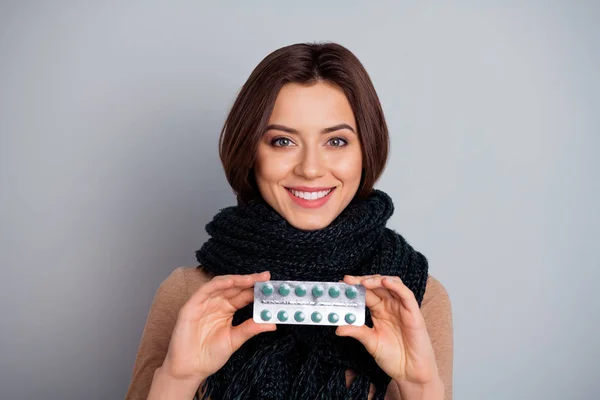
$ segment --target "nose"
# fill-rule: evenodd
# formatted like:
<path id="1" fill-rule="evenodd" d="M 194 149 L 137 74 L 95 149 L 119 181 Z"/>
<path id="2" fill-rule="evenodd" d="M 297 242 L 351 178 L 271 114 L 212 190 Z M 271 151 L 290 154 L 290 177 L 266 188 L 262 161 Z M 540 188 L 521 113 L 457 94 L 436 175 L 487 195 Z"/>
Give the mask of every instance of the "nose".
<path id="1" fill-rule="evenodd" d="M 295 168 L 294 173 L 307 179 L 315 179 L 323 176 L 326 170 L 325 165 L 325 161 L 322 154 L 318 151 L 320 150 L 310 147 L 305 147 L 301 153 L 300 158 Z"/>

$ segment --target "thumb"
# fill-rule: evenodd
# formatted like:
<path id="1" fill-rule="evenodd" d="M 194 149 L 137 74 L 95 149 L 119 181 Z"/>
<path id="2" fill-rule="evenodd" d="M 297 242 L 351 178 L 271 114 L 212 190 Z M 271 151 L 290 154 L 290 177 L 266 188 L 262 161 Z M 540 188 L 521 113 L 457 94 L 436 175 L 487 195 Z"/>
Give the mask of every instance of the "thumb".
<path id="1" fill-rule="evenodd" d="M 276 330 L 276 324 L 261 324 L 257 323 L 251 318 L 241 324 L 232 328 L 231 333 L 231 343 L 234 352 L 238 349 L 248 340 L 259 333 Z"/>

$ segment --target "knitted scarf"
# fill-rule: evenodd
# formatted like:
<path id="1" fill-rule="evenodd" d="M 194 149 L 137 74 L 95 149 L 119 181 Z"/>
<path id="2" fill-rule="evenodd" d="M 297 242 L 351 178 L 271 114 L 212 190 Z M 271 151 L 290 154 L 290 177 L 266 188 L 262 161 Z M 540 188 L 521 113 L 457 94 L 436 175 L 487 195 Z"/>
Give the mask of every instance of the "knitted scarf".
<path id="1" fill-rule="evenodd" d="M 425 290 L 428 273 L 428 264 L 426 258 L 410 246 L 403 237 L 385 226 L 394 209 L 392 201 L 383 191 L 375 190 L 366 200 L 354 200 L 328 227 L 315 231 L 302 231 L 293 227 L 263 200 L 253 202 L 247 205 L 223 208 L 205 228 L 211 237 L 196 253 L 197 259 L 203 268 L 215 275 L 234 274 L 247 274 L 270 270 L 272 280 L 295 280 L 337 282 L 346 274 L 358 276 L 374 274 L 399 276 L 413 292 L 420 307 Z M 376 387 L 375 399 L 383 399 L 390 379 L 378 366 L 362 344 L 353 338 L 334 335 L 336 327 L 278 325 L 277 330 L 260 334 L 250 339 L 235 353 L 221 369 L 207 379 L 203 386 L 204 398 L 219 399 L 367 399 L 371 383 Z M 233 326 L 238 325 L 253 315 L 252 303 L 234 313 Z M 356 376 L 347 389 L 345 376 L 346 369 L 354 371 Z M 372 327 L 372 318 L 367 308 L 365 325 Z"/>

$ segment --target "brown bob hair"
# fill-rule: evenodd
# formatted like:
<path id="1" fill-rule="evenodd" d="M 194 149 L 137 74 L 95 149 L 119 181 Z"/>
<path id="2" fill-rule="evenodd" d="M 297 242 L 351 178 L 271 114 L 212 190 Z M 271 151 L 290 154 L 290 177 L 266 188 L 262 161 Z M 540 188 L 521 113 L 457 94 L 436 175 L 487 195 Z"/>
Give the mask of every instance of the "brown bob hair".
<path id="1" fill-rule="evenodd" d="M 350 104 L 355 117 L 362 151 L 363 165 L 361 184 L 356 195 L 360 198 L 365 198 L 372 192 L 374 184 L 378 180 L 386 165 L 389 148 L 389 136 L 387 126 L 379 99 L 369 76 L 362 64 L 352 52 L 338 43 L 302 43 L 285 46 L 267 55 L 255 68 L 241 89 L 230 111 L 222 129 L 219 140 L 219 153 L 227 179 L 236 195 L 239 204 L 245 204 L 254 199 L 261 197 L 255 181 L 254 166 L 258 144 L 265 131 L 278 94 L 283 85 L 291 82 L 308 85 L 323 81 L 336 85 L 343 90 Z"/>

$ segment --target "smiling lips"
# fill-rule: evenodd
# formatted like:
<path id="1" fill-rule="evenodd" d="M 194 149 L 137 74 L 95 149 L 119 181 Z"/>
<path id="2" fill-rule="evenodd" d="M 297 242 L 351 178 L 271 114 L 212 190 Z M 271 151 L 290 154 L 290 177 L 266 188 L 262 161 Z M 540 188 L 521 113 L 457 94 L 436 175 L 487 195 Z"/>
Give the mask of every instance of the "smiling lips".
<path id="1" fill-rule="evenodd" d="M 330 196 L 329 196 L 335 189 L 335 187 L 325 188 L 296 187 L 290 188 L 286 187 L 287 191 L 290 195 L 293 201 L 297 204 L 305 208 L 317 208 L 322 206 L 329 200 Z"/>

